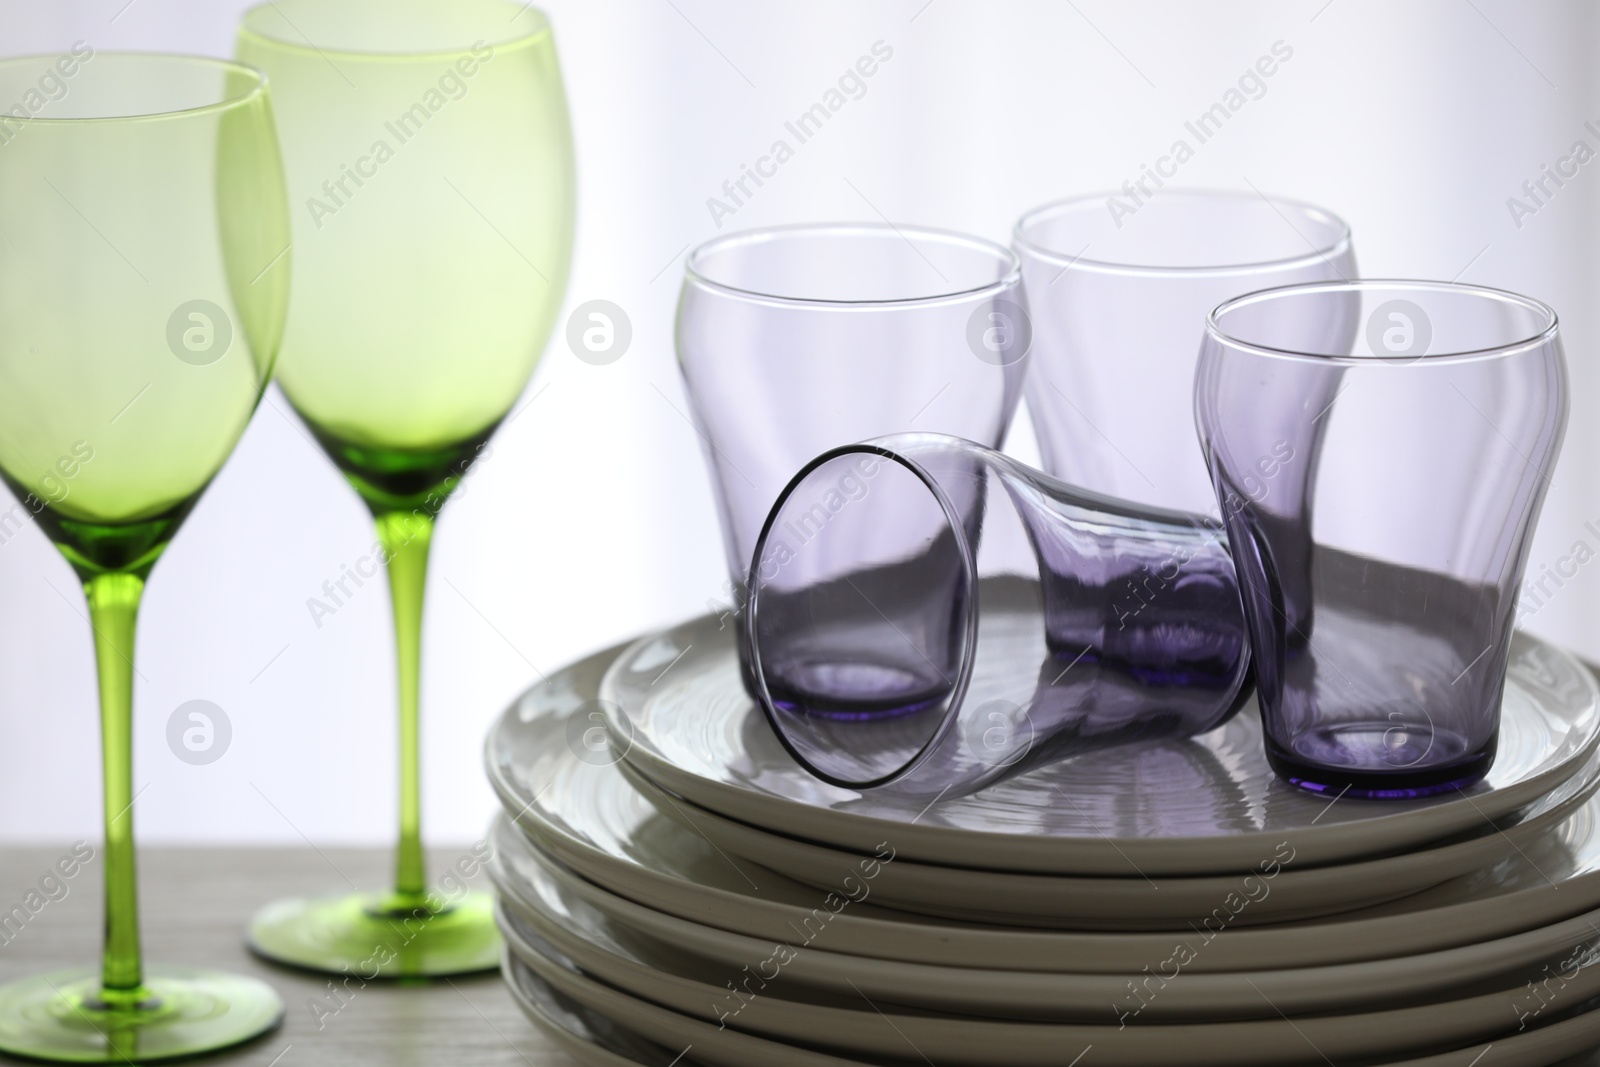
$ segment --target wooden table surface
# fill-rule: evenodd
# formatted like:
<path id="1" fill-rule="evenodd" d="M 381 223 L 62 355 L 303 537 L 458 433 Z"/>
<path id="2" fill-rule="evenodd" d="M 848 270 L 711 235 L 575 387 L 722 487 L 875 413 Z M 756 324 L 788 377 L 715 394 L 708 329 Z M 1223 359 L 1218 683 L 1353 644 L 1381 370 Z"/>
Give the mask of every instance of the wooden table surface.
<path id="1" fill-rule="evenodd" d="M 383 887 L 390 873 L 390 854 L 384 850 L 330 849 L 145 848 L 139 853 L 145 959 L 165 963 L 214 967 L 257 976 L 276 988 L 286 1004 L 286 1017 L 280 1029 L 240 1049 L 191 1062 L 244 1067 L 571 1067 L 576 1062 L 553 1046 L 525 1019 L 496 973 L 412 986 L 376 982 L 359 991 L 339 1013 L 318 1021 L 307 1000 L 325 993 L 327 979 L 262 962 L 246 950 L 241 937 L 244 924 L 257 907 L 283 896 L 335 894 L 347 888 L 345 877 L 363 887 Z M 0 950 L 0 982 L 45 971 L 99 963 L 101 893 L 99 862 L 91 862 L 68 886 L 66 897 L 48 904 Z M 10 911 L 71 846 L 67 842 L 58 848 L 0 848 L 0 912 Z M 467 850 L 435 849 L 441 868 Z M 0 1063 L 21 1063 L 0 1055 Z"/>
<path id="2" fill-rule="evenodd" d="M 145 848 L 139 853 L 145 958 L 159 962 L 214 967 L 254 975 L 274 986 L 286 1002 L 286 1017 L 280 1029 L 238 1049 L 190 1063 L 234 1067 L 574 1067 L 575 1061 L 553 1046 L 522 1015 L 496 973 L 411 986 L 374 983 L 360 990 L 338 1014 L 318 1020 L 307 1001 L 324 993 L 327 979 L 264 963 L 244 949 L 241 928 L 256 907 L 283 896 L 333 894 L 346 887 L 345 877 L 362 886 L 382 886 L 391 868 L 388 851 L 360 849 Z M 13 939 L 0 945 L 0 982 L 46 971 L 99 962 L 100 872 L 93 862 L 70 883 L 66 897 L 47 904 Z M 0 848 L 0 912 L 9 911 L 70 848 Z M 1567 1061 L 1561 1067 L 1600 1067 L 1599 1051 Z M 441 867 L 467 850 L 435 849 Z M 0 1055 L 0 1064 L 23 1063 Z"/>

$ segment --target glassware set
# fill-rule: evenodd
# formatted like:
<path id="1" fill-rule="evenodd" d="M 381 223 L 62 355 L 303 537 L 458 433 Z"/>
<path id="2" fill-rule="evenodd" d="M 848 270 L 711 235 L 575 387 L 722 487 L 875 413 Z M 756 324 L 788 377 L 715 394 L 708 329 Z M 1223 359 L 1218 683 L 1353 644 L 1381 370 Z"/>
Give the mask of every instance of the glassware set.
<path id="1" fill-rule="evenodd" d="M 1253 195 L 1169 191 L 1113 225 L 1098 198 L 1059 202 L 1023 216 L 1011 248 L 939 230 L 848 223 L 768 229 L 715 239 L 690 255 L 677 314 L 676 349 L 720 511 L 743 679 L 788 752 L 833 785 L 956 795 L 1106 744 L 1210 730 L 1257 696 L 1273 769 L 1297 785 L 1377 797 L 1423 794 L 1475 782 L 1493 761 L 1516 591 L 1568 411 L 1556 316 L 1536 300 L 1448 283 L 1357 281 L 1349 228 L 1325 210 Z M 276 0 L 245 13 L 237 61 L 128 54 L 74 63 L 72 93 L 8 127 L 0 152 L 0 472 L 83 582 L 94 634 L 104 739 L 106 919 L 101 971 L 50 974 L 0 987 L 0 1052 L 72 1062 L 156 1061 L 244 1042 L 276 1025 L 284 1009 L 272 989 L 250 978 L 141 964 L 132 824 L 132 651 L 139 597 L 161 553 L 236 444 L 272 377 L 371 512 L 393 600 L 399 693 L 400 833 L 391 892 L 274 903 L 254 917 L 247 940 L 261 956 L 313 970 L 430 977 L 496 967 L 501 953 L 487 897 L 446 902 L 428 888 L 421 835 L 419 707 L 422 604 L 434 520 L 532 376 L 562 301 L 572 248 L 575 181 L 565 95 L 547 20 L 511 0 Z M 1035 472 L 999 452 L 1025 392 L 1046 467 Z M 0 94 L 17 100 L 66 57 L 0 61 Z M 1036 604 L 1031 634 L 1009 632 L 983 610 L 986 596 Z M 1201 449 L 1172 451 L 1166 432 L 1193 413 Z"/>
<path id="2" fill-rule="evenodd" d="M 1024 215 L 1015 232 L 1024 283 L 1010 368 L 1021 367 L 1048 474 L 1031 470 L 979 443 L 903 421 L 889 436 L 834 440 L 773 497 L 755 547 L 730 539 L 730 551 L 748 558 L 741 622 L 746 685 L 786 749 L 812 775 L 836 786 L 955 796 L 1105 744 L 1207 731 L 1257 696 L 1270 766 L 1285 780 L 1309 790 L 1372 798 L 1422 796 L 1479 782 L 1493 762 L 1516 591 L 1567 417 L 1566 379 L 1554 312 L 1527 297 L 1457 283 L 1356 281 L 1350 229 L 1326 210 L 1255 195 L 1172 191 L 1113 224 L 1099 199 L 1060 201 Z M 783 359 L 784 395 L 827 401 L 876 369 Z M 1044 658 L 1025 662 L 1037 636 L 1002 632 L 1016 611 L 985 613 L 983 596 L 1015 602 L 1019 581 L 1036 607 Z M 749 325 L 721 337 L 744 374 L 764 373 L 769 352 Z M 725 400 L 689 373 L 700 354 L 679 332 L 680 353 L 703 426 L 715 424 Z M 767 456 L 798 422 L 811 442 L 828 423 L 757 410 Z M 1175 451 L 1161 430 L 1193 412 L 1201 448 Z M 707 435 L 725 467 L 750 454 Z M 741 509 L 767 493 L 750 482 Z"/>
<path id="3" fill-rule="evenodd" d="M 70 80 L 70 92 L 7 122 L 0 152 L 0 406 L 0 474 L 73 567 L 86 591 L 99 671 L 105 778 L 105 941 L 101 971 L 51 973 L 0 987 L 0 1052 L 67 1062 L 150 1062 L 191 1056 L 245 1042 L 277 1025 L 283 1001 L 258 979 L 186 968 L 142 966 L 134 854 L 131 749 L 133 644 L 140 593 L 162 552 L 235 445 L 274 375 L 312 434 L 372 511 L 392 593 L 399 674 L 400 837 L 392 892 L 268 905 L 251 923 L 247 940 L 259 955 L 314 970 L 400 977 L 455 974 L 498 967 L 501 947 L 486 894 L 448 901 L 428 885 L 420 832 L 418 703 L 422 598 L 434 520 L 531 377 L 562 302 L 572 246 L 575 180 L 565 96 L 548 22 L 540 11 L 506 0 L 345 0 L 337 5 L 275 0 L 245 13 L 235 61 L 82 51 L 0 62 L 3 96 L 24 101 L 45 76 Z"/>

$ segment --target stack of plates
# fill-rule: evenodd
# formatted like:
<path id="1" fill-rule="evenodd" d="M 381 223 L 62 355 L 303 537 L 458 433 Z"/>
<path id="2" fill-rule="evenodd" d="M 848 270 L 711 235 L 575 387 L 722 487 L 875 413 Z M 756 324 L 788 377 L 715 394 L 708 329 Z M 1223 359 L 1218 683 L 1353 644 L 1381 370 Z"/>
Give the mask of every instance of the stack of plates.
<path id="1" fill-rule="evenodd" d="M 1495 1065 L 1552 1064 L 1600 1044 L 1600 757 L 1600 691 L 1568 654 L 1520 634 L 1513 645 L 1498 759 L 1487 781 L 1466 791 L 1405 803 L 1317 797 L 1280 784 L 1266 767 L 1254 707 L 1204 737 L 1105 751 L 1037 771 L 976 795 L 932 801 L 837 789 L 809 778 L 787 757 L 742 689 L 731 635 L 708 617 L 589 658 L 554 675 L 509 708 L 488 738 L 488 770 L 506 809 L 492 836 L 509 982 L 529 1016 L 584 1063 L 790 1067 L 863 1064 L 1012 1065 Z"/>

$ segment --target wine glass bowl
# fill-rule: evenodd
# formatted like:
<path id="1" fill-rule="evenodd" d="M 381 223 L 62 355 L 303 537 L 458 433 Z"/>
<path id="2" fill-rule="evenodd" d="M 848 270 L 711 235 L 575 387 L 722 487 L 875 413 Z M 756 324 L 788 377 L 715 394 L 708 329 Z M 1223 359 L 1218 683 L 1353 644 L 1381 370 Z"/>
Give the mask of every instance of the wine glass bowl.
<path id="1" fill-rule="evenodd" d="M 270 107 L 254 73 L 228 63 L 132 54 L 97 55 L 79 64 L 64 96 L 16 129 L 0 160 L 7 279 L 0 289 L 0 386 L 16 400 L 0 425 L 0 471 L 15 494 L 49 503 L 36 515 L 76 564 L 107 570 L 150 565 L 193 501 L 228 457 L 255 408 L 278 350 L 291 259 L 281 171 Z M 17 60 L 0 65 L 0 91 L 20 99 L 44 60 Z M 102 173 L 86 163 L 103 154 L 134 177 Z M 220 214 L 223 224 L 183 225 L 203 208 Z M 253 91 L 261 92 L 255 103 L 225 103 Z"/>
<path id="2" fill-rule="evenodd" d="M 269 381 L 280 341 L 289 283 L 288 207 L 267 83 L 258 72 L 235 63 L 193 57 L 96 53 L 86 47 L 61 56 L 0 61 L 0 99 L 22 99 L 43 84 L 59 90 L 26 117 L 7 114 L 0 126 L 0 473 L 84 582 L 99 676 L 105 791 L 105 939 L 101 970 L 54 973 L 0 987 L 0 1052 L 68 1062 L 150 1062 L 199 1054 L 246 1041 L 277 1024 L 284 1007 L 272 989 L 255 979 L 187 968 L 144 967 L 140 949 L 133 833 L 132 692 L 135 621 L 145 581 L 177 529 L 234 448 Z"/>
<path id="3" fill-rule="evenodd" d="M 327 6 L 304 0 L 279 0 L 247 11 L 239 35 L 238 56 L 265 69 L 275 85 L 300 253 L 278 380 L 285 395 L 367 501 L 378 509 L 415 506 L 458 477 L 510 408 L 533 372 L 560 306 L 572 244 L 575 182 L 565 98 L 548 23 L 538 10 L 495 0 L 445 5 L 365 0 Z"/>

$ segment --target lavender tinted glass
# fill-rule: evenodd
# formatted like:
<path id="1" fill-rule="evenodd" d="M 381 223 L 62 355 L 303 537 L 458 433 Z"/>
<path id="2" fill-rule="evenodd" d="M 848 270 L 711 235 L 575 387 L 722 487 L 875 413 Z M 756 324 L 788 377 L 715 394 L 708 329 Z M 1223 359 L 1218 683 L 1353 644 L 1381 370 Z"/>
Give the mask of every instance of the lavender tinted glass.
<path id="1" fill-rule="evenodd" d="M 1494 290 L 1445 283 L 1363 281 L 1276 289 L 1227 302 L 1209 319 L 1194 386 L 1196 421 L 1239 573 L 1256 665 L 1269 760 L 1278 773 L 1305 787 L 1370 796 L 1412 796 L 1460 786 L 1480 779 L 1493 761 L 1517 586 L 1567 418 L 1566 372 L 1553 311 L 1534 300 Z"/>
<path id="2" fill-rule="evenodd" d="M 781 488 L 806 462 L 829 448 L 880 435 L 916 429 L 956 434 L 993 446 L 1001 444 L 1020 398 L 1030 337 L 1016 258 L 1007 248 L 978 238 L 905 226 L 841 224 L 775 228 L 720 237 L 691 252 L 678 307 L 676 337 L 679 362 L 720 512 L 731 599 L 739 604 L 757 535 Z"/>
<path id="3" fill-rule="evenodd" d="M 929 793 L 965 793 L 1053 759 L 1112 742 L 1208 730 L 1236 710 L 1247 688 L 1249 654 L 1233 567 L 1216 520 L 1133 505 L 1075 489 L 987 448 L 942 434 L 900 434 L 830 451 L 814 460 L 785 488 L 766 523 L 752 568 L 748 625 L 757 694 L 776 732 L 799 761 L 824 781 L 856 787 L 886 784 Z"/>
<path id="4" fill-rule="evenodd" d="M 1191 423 L 1194 362 L 1208 312 L 1227 299 L 1274 286 L 1354 278 L 1356 267 L 1348 226 L 1321 208 L 1252 192 L 1162 189 L 1152 199 L 1124 194 L 1071 199 L 1046 205 L 1024 215 L 1015 227 L 1014 244 L 1020 257 L 1035 337 L 1026 395 L 1047 473 L 1096 492 L 1162 507 L 1216 515 L 1216 504 L 1202 458 L 1177 435 Z"/>

